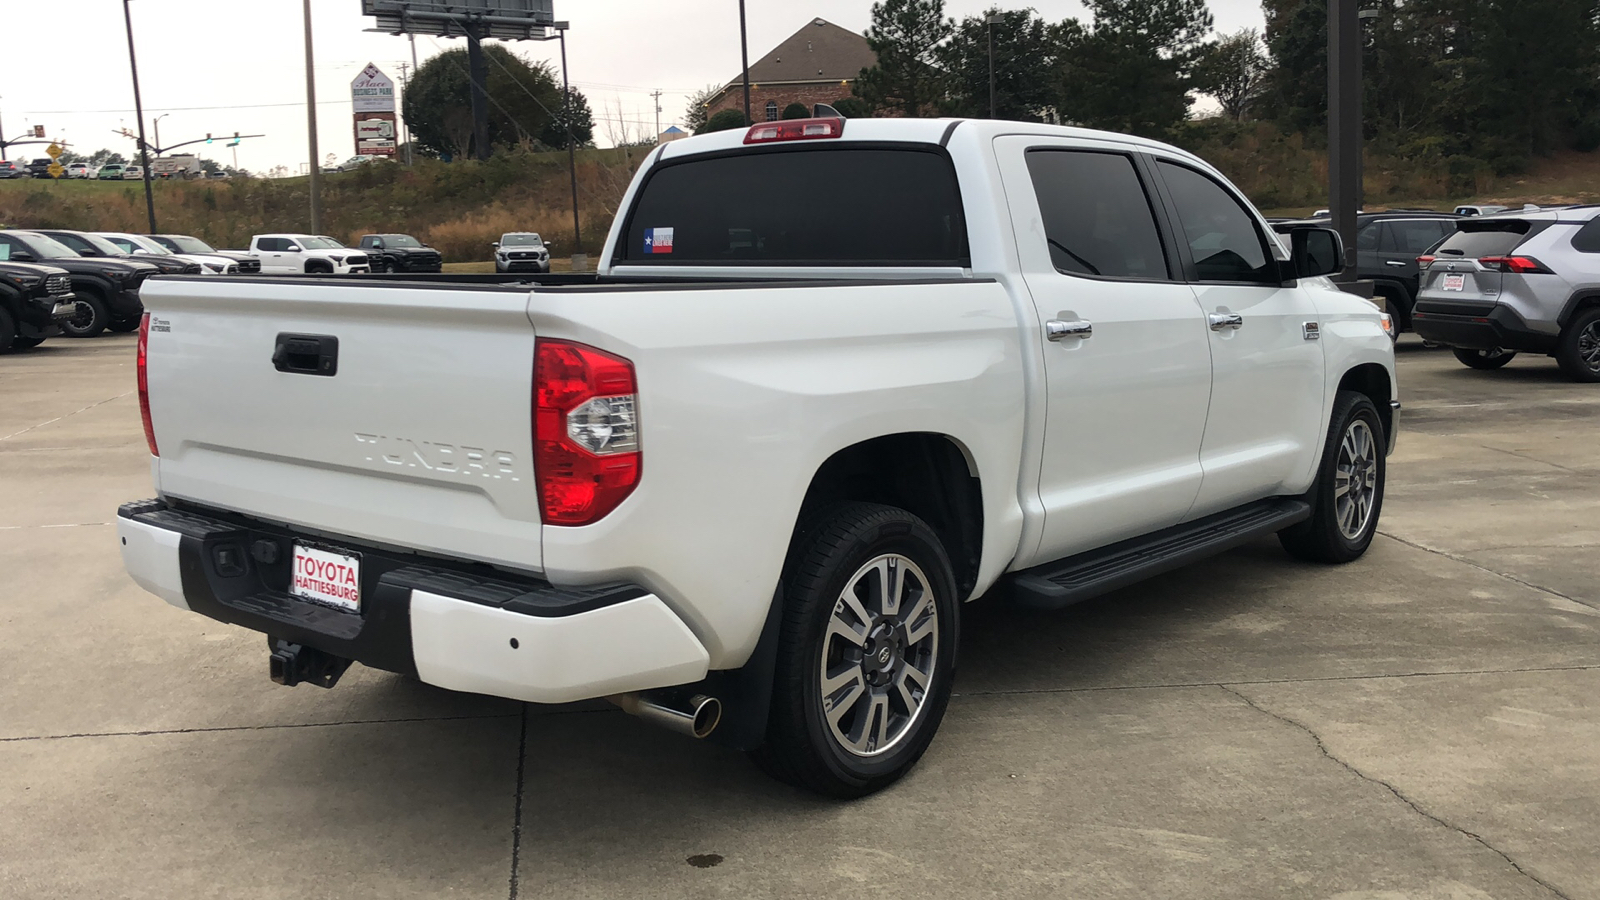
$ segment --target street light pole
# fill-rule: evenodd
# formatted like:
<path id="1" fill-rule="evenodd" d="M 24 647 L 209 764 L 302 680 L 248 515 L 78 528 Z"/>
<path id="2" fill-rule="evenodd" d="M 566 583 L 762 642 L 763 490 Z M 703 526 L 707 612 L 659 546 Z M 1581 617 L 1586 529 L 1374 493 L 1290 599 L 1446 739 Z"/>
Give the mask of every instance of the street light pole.
<path id="1" fill-rule="evenodd" d="M 161 149 L 162 145 L 159 133 L 159 123 L 161 119 L 171 114 L 167 113 L 154 117 L 153 121 L 153 125 L 155 137 L 155 143 L 157 150 L 157 156 L 161 157 Z"/>
<path id="2" fill-rule="evenodd" d="M 996 78 L 993 35 L 993 27 L 997 24 L 1003 24 L 1004 20 L 1003 16 L 999 14 L 991 14 L 986 19 L 988 43 L 989 79 L 989 118 L 993 119 L 997 118 L 996 89 Z"/>
<path id="3" fill-rule="evenodd" d="M 143 181 L 147 207 L 147 214 L 150 233 L 157 233 L 157 224 L 154 210 L 148 150 L 145 138 L 142 102 L 138 79 L 135 49 L 131 26 L 131 17 L 130 0 L 123 0 L 131 70 L 139 129 L 139 147 L 141 156 Z"/>
<path id="4" fill-rule="evenodd" d="M 305 59 L 305 73 L 307 100 L 310 163 L 309 184 L 310 201 L 309 205 L 311 234 L 321 233 L 320 187 L 321 183 L 319 152 L 317 137 L 317 122 L 313 64 L 313 44 L 310 0 L 303 0 Z"/>
<path id="5" fill-rule="evenodd" d="M 573 258 L 582 255 L 577 188 L 575 170 L 575 136 L 572 130 L 571 105 L 565 35 L 569 23 L 556 23 L 560 41 L 563 82 L 563 121 L 569 158 L 569 176 L 571 189 L 574 226 L 574 237 Z"/>
<path id="6" fill-rule="evenodd" d="M 745 4 L 744 0 L 739 0 L 739 10 L 742 70 L 743 100 L 745 122 L 747 126 L 752 124 L 748 53 L 748 46 L 747 42 Z"/>

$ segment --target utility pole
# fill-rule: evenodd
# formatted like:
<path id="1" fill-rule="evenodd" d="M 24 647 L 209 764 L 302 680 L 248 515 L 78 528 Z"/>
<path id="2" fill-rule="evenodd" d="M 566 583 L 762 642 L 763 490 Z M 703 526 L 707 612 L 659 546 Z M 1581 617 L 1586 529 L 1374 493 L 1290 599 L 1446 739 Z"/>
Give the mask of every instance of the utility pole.
<path id="1" fill-rule="evenodd" d="M 659 102 L 663 92 L 658 88 L 651 95 L 654 101 L 655 117 L 655 132 L 659 144 L 661 134 L 660 123 L 660 114 L 663 110 Z"/>
<path id="2" fill-rule="evenodd" d="M 403 124 L 402 135 L 405 141 L 406 153 L 406 163 L 409 167 L 412 163 L 412 151 L 408 119 Z M 408 89 L 408 80 L 407 76 L 408 64 L 402 60 L 399 65 L 402 81 L 401 108 L 403 113 L 404 98 Z"/>
<path id="3" fill-rule="evenodd" d="M 162 118 L 167 117 L 171 113 L 165 113 L 153 118 L 153 125 L 158 159 L 161 155 L 161 150 L 162 144 L 159 133 L 159 123 Z"/>
<path id="4" fill-rule="evenodd" d="M 134 41 L 132 36 L 130 0 L 123 0 L 132 79 L 138 120 L 139 146 L 141 157 L 144 189 L 147 205 L 147 214 L 150 233 L 157 233 L 156 217 L 154 210 L 148 149 L 145 139 L 142 103 L 138 79 Z"/>
<path id="5" fill-rule="evenodd" d="M 560 41 L 563 82 L 563 122 L 566 133 L 569 158 L 569 176 L 571 187 L 574 228 L 574 238 L 573 259 L 584 256 L 586 268 L 586 257 L 581 250 L 581 233 L 579 219 L 578 196 L 575 172 L 575 136 L 572 131 L 571 103 L 565 37 L 568 23 L 556 23 Z"/>
<path id="6" fill-rule="evenodd" d="M 989 119 L 997 119 L 996 88 L 996 78 L 993 35 L 993 27 L 997 24 L 1003 24 L 1004 20 L 1003 16 L 999 14 L 993 14 L 986 18 L 988 46 L 989 78 Z"/>
<path id="7" fill-rule="evenodd" d="M 1328 0 L 1329 206 L 1333 227 L 1343 239 L 1345 254 L 1344 264 L 1337 280 L 1350 283 L 1356 279 L 1356 214 L 1360 205 L 1362 140 L 1361 77 L 1361 33 L 1356 0 Z"/>
<path id="8" fill-rule="evenodd" d="M 309 148 L 310 162 L 309 186 L 310 200 L 310 232 L 318 235 L 321 231 L 321 211 L 320 206 L 321 168 L 317 138 L 317 121 L 313 63 L 313 48 L 311 6 L 310 0 L 303 0 L 304 37 L 305 49 L 305 73 L 307 97 Z"/>
<path id="9" fill-rule="evenodd" d="M 470 101 L 473 124 L 473 136 L 474 152 L 477 159 L 486 161 L 490 156 L 488 125 L 488 100 L 486 90 L 487 64 L 480 41 L 488 29 L 484 22 L 468 20 L 463 26 L 468 41 L 470 94 Z"/>
<path id="10" fill-rule="evenodd" d="M 747 126 L 752 124 L 748 54 L 746 27 L 745 0 L 739 0 L 739 10 L 742 70 L 743 99 L 745 122 Z"/>

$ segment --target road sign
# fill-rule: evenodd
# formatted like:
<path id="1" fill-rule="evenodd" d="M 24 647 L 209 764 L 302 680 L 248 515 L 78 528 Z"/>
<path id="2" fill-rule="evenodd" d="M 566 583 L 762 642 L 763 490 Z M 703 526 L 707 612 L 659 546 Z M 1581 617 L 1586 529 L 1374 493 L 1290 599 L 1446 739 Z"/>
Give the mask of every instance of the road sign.
<path id="1" fill-rule="evenodd" d="M 65 168 L 57 161 L 53 161 L 47 169 L 50 176 L 55 179 L 59 179 L 65 172 Z"/>
<path id="2" fill-rule="evenodd" d="M 56 143 L 51 143 L 45 152 L 54 160 L 57 159 L 64 153 L 63 149 Z"/>
<path id="3" fill-rule="evenodd" d="M 33 126 L 34 137 L 41 139 L 45 137 L 45 128 L 42 124 Z"/>

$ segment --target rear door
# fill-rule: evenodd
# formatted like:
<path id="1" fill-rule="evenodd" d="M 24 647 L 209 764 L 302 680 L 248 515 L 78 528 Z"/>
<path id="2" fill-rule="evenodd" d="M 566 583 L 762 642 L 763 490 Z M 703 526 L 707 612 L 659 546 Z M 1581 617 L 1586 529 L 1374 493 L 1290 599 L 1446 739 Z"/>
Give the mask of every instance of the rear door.
<path id="1" fill-rule="evenodd" d="M 1191 506 L 1202 481 L 1199 454 L 1210 390 L 1211 358 L 1203 316 L 1190 289 L 1177 272 L 1176 257 L 1163 242 L 1144 165 L 1133 152 L 1112 143 L 1008 135 L 995 141 L 1026 287 L 1036 308 L 1041 335 L 1047 414 L 1037 494 L 1044 511 L 1043 535 L 1031 562 L 1055 559 L 1179 523 Z"/>
<path id="2" fill-rule="evenodd" d="M 161 494 L 358 541 L 540 569 L 540 512 L 532 464 L 531 410 L 534 339 L 527 291 L 503 288 L 412 288 L 400 293 L 365 286 L 237 280 L 225 284 L 156 279 L 140 292 L 151 315 L 148 373 L 152 421 L 158 446 L 157 481 Z M 327 373 L 316 362 L 336 339 Z M 279 346 L 303 349 L 280 355 Z"/>
<path id="3" fill-rule="evenodd" d="M 1308 293 L 1284 277 L 1282 245 L 1269 238 L 1258 216 L 1239 195 L 1215 176 L 1181 160 L 1159 158 L 1155 163 L 1179 236 L 1179 249 L 1207 324 L 1212 364 L 1208 413 L 1200 455 L 1204 479 L 1189 518 L 1196 518 L 1266 497 L 1300 491 L 1322 448 L 1324 374 L 1318 313 Z"/>

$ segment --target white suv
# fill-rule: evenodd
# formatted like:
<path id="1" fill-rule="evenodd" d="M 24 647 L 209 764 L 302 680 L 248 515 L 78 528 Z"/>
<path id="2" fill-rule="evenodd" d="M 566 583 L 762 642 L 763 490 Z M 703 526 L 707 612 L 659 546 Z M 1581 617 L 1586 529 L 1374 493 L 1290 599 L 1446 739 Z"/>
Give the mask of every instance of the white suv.
<path id="1" fill-rule="evenodd" d="M 305 234 L 282 233 L 253 236 L 249 251 L 250 255 L 261 259 L 261 274 L 340 274 L 363 273 L 370 271 L 368 256 L 364 252 L 350 249 L 331 237 Z"/>

